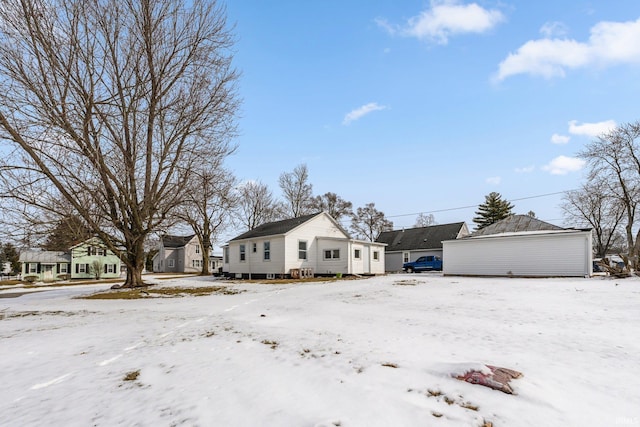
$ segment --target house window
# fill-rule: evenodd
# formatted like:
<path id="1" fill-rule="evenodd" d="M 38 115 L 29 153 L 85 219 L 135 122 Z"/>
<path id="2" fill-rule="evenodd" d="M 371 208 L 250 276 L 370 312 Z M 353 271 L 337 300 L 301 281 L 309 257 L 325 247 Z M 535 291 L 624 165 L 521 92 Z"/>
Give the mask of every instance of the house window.
<path id="1" fill-rule="evenodd" d="M 68 271 L 68 264 L 64 263 L 61 263 L 59 269 L 60 273 L 67 273 Z"/>
<path id="2" fill-rule="evenodd" d="M 264 242 L 263 250 L 264 254 L 263 255 L 263 259 L 266 261 L 270 260 L 270 243 L 271 242 L 268 241 Z"/>
<path id="3" fill-rule="evenodd" d="M 168 262 L 168 266 L 169 268 L 173 268 L 175 265 L 175 260 L 171 259 L 169 259 Z"/>
<path id="4" fill-rule="evenodd" d="M 379 251 L 373 251 L 373 257 L 374 261 L 379 261 Z"/>
<path id="5" fill-rule="evenodd" d="M 257 252 L 257 243 L 253 243 L 252 246 L 252 252 L 255 253 Z"/>
<path id="6" fill-rule="evenodd" d="M 408 252 L 403 252 L 403 263 L 406 263 L 410 261 L 410 253 Z"/>
<path id="7" fill-rule="evenodd" d="M 107 264 L 107 273 L 114 273 L 115 271 L 115 264 Z"/>
<path id="8" fill-rule="evenodd" d="M 246 260 L 246 249 L 244 244 L 242 244 L 239 246 L 240 256 L 240 261 L 243 262 Z"/>
<path id="9" fill-rule="evenodd" d="M 361 259 L 361 250 L 359 249 L 355 249 L 354 252 L 354 258 L 357 259 Z"/>
<path id="10" fill-rule="evenodd" d="M 339 259 L 340 257 L 340 250 L 338 249 L 330 249 L 324 251 L 324 258 L 325 260 L 330 259 Z"/>
<path id="11" fill-rule="evenodd" d="M 96 254 L 100 256 L 106 256 L 106 252 L 105 249 L 101 248 L 97 248 L 96 250 Z"/>
<path id="12" fill-rule="evenodd" d="M 85 273 L 87 272 L 86 268 L 87 264 L 78 264 L 78 272 L 81 273 Z"/>
<path id="13" fill-rule="evenodd" d="M 29 273 L 37 273 L 37 263 L 29 263 Z"/>
<path id="14" fill-rule="evenodd" d="M 307 241 L 299 241 L 299 250 L 298 259 L 301 260 L 307 260 Z"/>
<path id="15" fill-rule="evenodd" d="M 192 260 L 192 267 L 195 268 L 200 268 L 201 266 L 201 260 L 197 259 L 199 260 Z"/>
<path id="16" fill-rule="evenodd" d="M 195 247 L 195 253 L 198 254 L 200 253 L 200 247 L 201 246 L 197 245 Z"/>

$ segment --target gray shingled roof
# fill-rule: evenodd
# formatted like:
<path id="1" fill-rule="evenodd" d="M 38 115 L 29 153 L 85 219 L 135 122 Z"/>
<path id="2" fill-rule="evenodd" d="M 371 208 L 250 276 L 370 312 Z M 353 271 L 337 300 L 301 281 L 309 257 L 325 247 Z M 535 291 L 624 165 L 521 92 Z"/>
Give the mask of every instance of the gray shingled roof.
<path id="1" fill-rule="evenodd" d="M 512 215 L 504 219 L 472 233 L 472 237 L 498 234 L 503 233 L 530 231 L 559 230 L 563 230 L 564 228 L 548 223 L 527 215 Z"/>
<path id="2" fill-rule="evenodd" d="M 465 222 L 458 222 L 456 223 L 444 224 L 425 227 L 414 228 L 382 232 L 376 240 L 376 242 L 387 244 L 385 252 L 434 249 L 442 249 L 442 241 L 456 239 L 461 230 Z"/>
<path id="3" fill-rule="evenodd" d="M 273 235 L 281 235 L 286 233 L 322 213 L 315 213 L 307 215 L 289 219 L 273 222 L 263 224 L 236 237 L 230 240 L 231 241 L 241 240 L 261 237 Z"/>
<path id="4" fill-rule="evenodd" d="M 162 236 L 162 245 L 166 248 L 175 248 L 184 247 L 188 243 L 194 238 L 195 234 L 187 236 L 180 236 L 166 235 Z"/>
<path id="5" fill-rule="evenodd" d="M 71 263 L 71 256 L 69 253 L 60 251 L 45 251 L 27 250 L 25 251 L 21 251 L 19 258 L 19 262 L 27 262 L 52 263 Z"/>

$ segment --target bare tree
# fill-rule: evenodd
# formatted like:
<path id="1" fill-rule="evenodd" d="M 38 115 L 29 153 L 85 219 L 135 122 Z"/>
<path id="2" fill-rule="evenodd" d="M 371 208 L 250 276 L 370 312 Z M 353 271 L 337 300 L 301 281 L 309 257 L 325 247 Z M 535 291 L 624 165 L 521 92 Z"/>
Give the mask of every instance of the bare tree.
<path id="1" fill-rule="evenodd" d="M 231 65 L 233 40 L 226 23 L 225 10 L 213 0 L 4 0 L 0 13 L 0 139 L 8 143 L 13 150 L 0 169 L 11 196 L 44 210 L 56 210 L 55 200 L 66 200 L 112 251 L 122 252 L 122 260 L 127 267 L 126 286 L 141 286 L 145 257 L 145 238 L 160 226 L 181 201 L 184 190 L 192 178 L 191 171 L 212 160 L 227 156 L 232 149 L 229 139 L 235 135 L 235 116 L 238 106 L 236 86 L 237 74 Z"/>
<path id="2" fill-rule="evenodd" d="M 197 237 L 200 244 L 202 257 L 202 266 L 201 275 L 209 275 L 209 256 L 212 248 L 222 228 L 230 222 L 232 210 L 236 203 L 236 198 L 233 192 L 235 178 L 230 172 L 218 167 L 193 172 L 190 185 L 185 194 L 183 204 L 178 210 L 177 218 L 185 222 L 190 226 Z"/>
<path id="3" fill-rule="evenodd" d="M 237 190 L 238 194 L 237 201 L 236 217 L 246 230 L 252 230 L 262 224 L 269 222 L 278 220 L 284 217 L 283 207 L 273 196 L 267 185 L 257 181 L 248 181 L 239 186 Z"/>
<path id="4" fill-rule="evenodd" d="M 414 227 L 424 227 L 431 226 L 436 224 L 435 218 L 433 214 L 429 214 L 421 213 L 417 216 L 416 221 Z"/>
<path id="5" fill-rule="evenodd" d="M 604 258 L 612 246 L 619 246 L 617 230 L 625 215 L 625 208 L 620 202 L 605 191 L 601 191 L 602 186 L 592 182 L 588 182 L 579 189 L 567 192 L 563 198 L 562 208 L 568 220 L 581 226 L 589 226 L 593 231 L 595 252 L 597 257 Z"/>
<path id="6" fill-rule="evenodd" d="M 600 183 L 598 190 L 614 197 L 621 205 L 624 212 L 624 225 L 627 243 L 627 257 L 630 268 L 635 269 L 637 265 L 638 254 L 640 249 L 640 230 L 635 232 L 636 211 L 640 200 L 640 145 L 638 140 L 640 136 L 640 122 L 622 125 L 615 129 L 600 136 L 585 147 L 579 155 L 589 163 L 589 180 Z"/>
<path id="7" fill-rule="evenodd" d="M 331 192 L 328 192 L 323 195 L 312 198 L 309 205 L 310 209 L 318 212 L 325 211 L 337 221 L 340 221 L 341 217 L 346 217 L 352 215 L 352 203 L 344 200 L 336 194 Z"/>
<path id="8" fill-rule="evenodd" d="M 393 227 L 393 223 L 386 218 L 383 212 L 377 210 L 374 203 L 367 203 L 364 208 L 358 208 L 352 219 L 352 230 L 357 237 L 370 241 L 374 241 L 382 231 L 390 231 Z"/>
<path id="9" fill-rule="evenodd" d="M 281 174 L 279 178 L 279 184 L 283 192 L 284 197 L 287 203 L 287 214 L 292 217 L 298 217 L 306 214 L 311 213 L 310 205 L 312 198 L 312 185 L 308 183 L 309 176 L 306 164 L 300 164 L 291 172 Z"/>
<path id="10" fill-rule="evenodd" d="M 104 268 L 104 264 L 99 260 L 94 260 L 90 266 L 90 272 L 94 277 L 97 281 L 98 280 L 100 279 L 103 273 Z"/>

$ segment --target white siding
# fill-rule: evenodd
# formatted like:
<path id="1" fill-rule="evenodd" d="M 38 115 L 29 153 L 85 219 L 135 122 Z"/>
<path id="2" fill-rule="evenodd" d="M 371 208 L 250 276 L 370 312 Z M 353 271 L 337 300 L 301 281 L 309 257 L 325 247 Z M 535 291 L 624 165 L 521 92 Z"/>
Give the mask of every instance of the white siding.
<path id="1" fill-rule="evenodd" d="M 181 259 L 178 260 L 178 264 L 179 271 L 187 273 L 200 273 L 202 270 L 202 255 L 203 257 L 202 250 L 200 246 L 198 238 L 195 236 L 186 246 L 185 244 L 184 250 L 180 253 Z M 193 260 L 198 260 L 200 267 L 193 267 Z M 196 252 L 198 247 L 199 253 Z"/>
<path id="2" fill-rule="evenodd" d="M 284 236 L 269 236 L 269 237 L 230 242 L 228 249 L 229 251 L 229 263 L 225 270 L 231 273 L 252 274 L 284 274 L 289 272 L 284 270 Z M 264 260 L 264 241 L 270 242 L 270 260 Z M 245 244 L 245 251 L 246 257 L 245 261 L 240 261 L 240 245 Z M 253 252 L 253 246 L 255 242 L 257 252 Z"/>
<path id="3" fill-rule="evenodd" d="M 312 268 L 314 273 L 323 273 L 318 271 L 319 267 L 318 260 L 322 260 L 322 252 L 318 242 L 317 238 L 321 237 L 326 238 L 337 238 L 346 239 L 345 235 L 331 220 L 327 215 L 318 215 L 299 227 L 293 230 L 286 236 L 285 269 L 287 273 L 293 268 Z M 300 260 L 298 256 L 298 241 L 307 241 L 307 260 Z"/>
<path id="4" fill-rule="evenodd" d="M 318 257 L 316 264 L 316 274 L 330 274 L 341 273 L 346 274 L 350 271 L 348 270 L 349 262 L 349 247 L 348 240 L 344 239 L 334 239 L 318 238 L 317 241 L 318 249 L 317 253 Z M 325 250 L 333 251 L 338 249 L 339 253 L 339 259 L 325 259 L 324 254 Z"/>
<path id="5" fill-rule="evenodd" d="M 443 242 L 443 270 L 445 275 L 513 276 L 536 276 L 540 277 L 563 276 L 581 277 L 591 275 L 591 231 L 562 231 L 546 233 L 529 232 L 447 241 Z"/>
<path id="6" fill-rule="evenodd" d="M 352 259 L 351 273 L 356 274 L 365 274 L 364 265 L 364 254 L 363 245 L 360 243 L 354 243 L 351 248 L 351 252 L 350 255 Z M 356 251 L 360 251 L 360 259 L 356 258 Z"/>
<path id="7" fill-rule="evenodd" d="M 369 247 L 371 248 L 370 255 L 371 259 L 370 266 L 370 271 L 367 273 L 374 274 L 385 274 L 385 262 L 386 264 L 385 257 L 386 257 L 385 250 L 385 245 L 375 245 L 373 244 Z M 376 261 L 373 256 L 376 251 L 378 254 L 378 258 Z"/>
<path id="8" fill-rule="evenodd" d="M 384 273 L 384 245 L 375 243 L 361 242 L 352 242 L 327 214 L 316 216 L 284 235 L 272 236 L 250 239 L 231 241 L 228 246 L 229 256 L 229 263 L 224 265 L 224 271 L 233 275 L 238 274 L 254 274 L 258 275 L 271 274 L 290 274 L 291 269 L 308 268 L 312 269 L 314 274 L 358 274 L 369 273 L 380 274 Z M 336 249 L 340 251 L 340 259 L 324 259 L 324 253 L 326 249 Z M 299 241 L 307 241 L 307 256 L 305 260 L 299 258 Z M 271 257 L 270 261 L 263 260 L 263 243 L 269 240 Z M 354 265 L 353 258 L 353 244 L 361 250 L 361 259 Z M 239 248 L 242 243 L 246 246 L 246 259 L 243 263 L 239 261 L 240 255 Z M 373 250 L 378 251 L 379 260 L 373 261 Z M 363 256 L 367 256 L 368 264 L 363 261 Z M 371 250 L 365 251 L 364 246 L 371 247 Z M 366 272 L 364 269 L 365 264 L 369 266 Z M 255 242 L 256 252 L 252 249 Z"/>

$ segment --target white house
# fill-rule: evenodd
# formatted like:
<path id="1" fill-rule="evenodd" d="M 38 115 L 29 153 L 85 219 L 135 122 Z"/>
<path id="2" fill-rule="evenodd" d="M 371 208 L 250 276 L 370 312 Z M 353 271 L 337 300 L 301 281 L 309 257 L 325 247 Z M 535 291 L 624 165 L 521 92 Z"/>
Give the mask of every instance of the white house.
<path id="1" fill-rule="evenodd" d="M 384 244 L 353 239 L 327 212 L 323 212 L 265 224 L 233 238 L 223 249 L 223 272 L 229 276 L 239 278 L 253 278 L 300 277 L 320 275 L 351 274 L 384 274 Z"/>
<path id="2" fill-rule="evenodd" d="M 592 273 L 592 230 L 578 229 L 564 229 L 533 218 L 520 215 L 514 215 L 466 238 L 443 241 L 443 274 L 448 275 L 527 277 L 589 277 Z"/>

